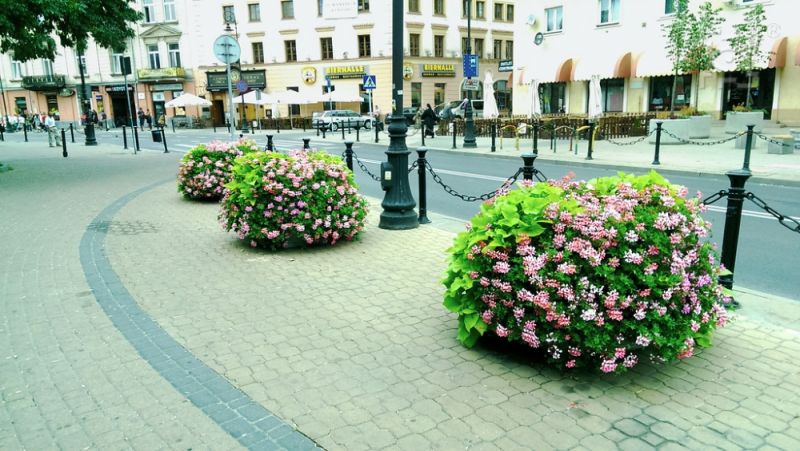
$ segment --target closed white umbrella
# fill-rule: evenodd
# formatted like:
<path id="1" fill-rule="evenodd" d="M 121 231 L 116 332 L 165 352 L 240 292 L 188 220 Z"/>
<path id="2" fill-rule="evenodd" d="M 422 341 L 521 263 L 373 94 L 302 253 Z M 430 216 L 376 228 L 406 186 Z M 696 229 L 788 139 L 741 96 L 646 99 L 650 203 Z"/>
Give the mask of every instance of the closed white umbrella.
<path id="1" fill-rule="evenodd" d="M 483 117 L 493 119 L 499 117 L 499 111 L 495 97 L 494 85 L 494 81 L 490 71 L 486 71 L 486 75 L 483 84 L 483 93 L 484 99 Z"/>
<path id="2" fill-rule="evenodd" d="M 539 95 L 539 82 L 533 78 L 530 82 L 531 100 L 531 118 L 538 118 L 542 113 L 541 103 Z"/>
<path id="3" fill-rule="evenodd" d="M 600 75 L 594 75 L 591 79 L 589 87 L 589 96 L 588 115 L 590 119 L 596 119 L 603 115 L 603 112 L 601 100 L 602 96 L 600 82 Z"/>
<path id="4" fill-rule="evenodd" d="M 165 104 L 165 107 L 170 108 L 174 108 L 192 106 L 209 106 L 213 104 L 205 99 L 189 93 L 185 93 L 171 100 Z"/>

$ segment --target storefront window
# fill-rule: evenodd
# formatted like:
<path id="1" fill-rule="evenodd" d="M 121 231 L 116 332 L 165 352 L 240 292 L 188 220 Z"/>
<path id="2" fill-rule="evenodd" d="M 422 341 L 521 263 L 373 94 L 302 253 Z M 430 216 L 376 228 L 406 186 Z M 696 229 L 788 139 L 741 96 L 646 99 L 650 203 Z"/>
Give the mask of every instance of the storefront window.
<path id="1" fill-rule="evenodd" d="M 650 79 L 649 111 L 671 111 L 672 93 L 674 76 L 662 76 L 660 77 L 654 77 Z M 686 106 L 691 105 L 691 88 L 692 74 L 685 74 L 678 76 L 675 86 L 675 111 Z"/>
<path id="2" fill-rule="evenodd" d="M 435 83 L 434 88 L 434 100 L 435 106 L 439 106 L 445 103 L 445 93 L 446 83 Z"/>
<path id="3" fill-rule="evenodd" d="M 416 82 L 411 83 L 411 106 L 417 108 L 421 107 L 422 98 L 421 100 L 422 94 L 422 83 Z"/>
<path id="4" fill-rule="evenodd" d="M 601 80 L 602 106 L 604 112 L 623 112 L 624 88 L 624 78 L 614 78 Z"/>
<path id="5" fill-rule="evenodd" d="M 566 83 L 560 82 L 562 83 L 544 83 L 539 85 L 539 92 L 542 111 L 542 114 L 547 114 L 566 113 Z"/>
<path id="6" fill-rule="evenodd" d="M 775 69 L 765 69 L 758 71 L 754 71 L 750 83 L 750 108 L 756 110 L 763 110 L 765 119 L 770 119 L 774 92 L 775 80 Z M 722 109 L 723 113 L 730 111 L 736 106 L 743 106 L 747 105 L 747 96 L 748 76 L 746 72 L 733 72 L 725 74 L 724 85 L 724 91 Z"/>
<path id="7" fill-rule="evenodd" d="M 507 80 L 497 80 L 494 85 L 496 101 L 497 101 L 498 110 L 503 111 L 512 111 L 512 91 L 509 84 L 508 84 Z"/>

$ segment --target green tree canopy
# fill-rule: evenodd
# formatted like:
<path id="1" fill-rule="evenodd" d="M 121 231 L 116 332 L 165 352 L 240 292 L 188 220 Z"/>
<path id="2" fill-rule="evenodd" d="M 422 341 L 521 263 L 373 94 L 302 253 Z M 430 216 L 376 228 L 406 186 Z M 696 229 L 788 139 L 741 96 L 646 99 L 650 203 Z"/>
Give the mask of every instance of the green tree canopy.
<path id="1" fill-rule="evenodd" d="M 121 51 L 125 49 L 127 39 L 134 37 L 134 31 L 130 25 L 141 18 L 141 14 L 130 6 L 131 0 L 0 0 L 0 52 L 13 52 L 14 60 L 25 61 L 37 58 L 54 59 L 57 45 L 76 48 L 80 53 L 84 50 L 90 38 L 102 47 Z"/>

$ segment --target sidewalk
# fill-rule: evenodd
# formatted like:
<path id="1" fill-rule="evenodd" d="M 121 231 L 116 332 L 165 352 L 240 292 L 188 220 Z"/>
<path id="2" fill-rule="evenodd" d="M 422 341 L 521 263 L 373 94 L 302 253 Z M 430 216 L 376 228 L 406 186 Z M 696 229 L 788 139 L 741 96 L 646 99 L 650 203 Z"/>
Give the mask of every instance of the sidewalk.
<path id="1" fill-rule="evenodd" d="M 575 142 L 570 152 L 570 140 L 557 139 L 554 151 L 549 140 L 540 139 L 538 143 L 538 161 L 561 164 L 600 166 L 621 169 L 657 170 L 666 173 L 673 172 L 720 175 L 728 171 L 743 167 L 744 149 L 735 149 L 733 141 L 712 146 L 662 144 L 660 151 L 660 165 L 652 165 L 655 147 L 646 140 L 630 145 L 617 145 L 605 140 L 596 141 L 593 150 L 593 161 L 586 160 L 588 145 L 586 139 Z M 767 142 L 754 136 L 755 147 L 752 152 L 750 166 L 753 173 L 752 181 L 768 182 L 800 186 L 800 150 L 795 150 L 794 154 L 781 155 L 767 154 Z M 495 152 L 491 152 L 491 138 L 483 137 L 476 138 L 477 149 L 463 149 L 463 136 L 457 136 L 456 149 L 452 148 L 452 135 L 426 139 L 425 148 L 467 154 L 477 154 L 508 158 L 519 158 L 519 154 L 532 152 L 533 144 L 530 138 L 520 138 L 518 151 L 515 138 L 495 139 Z M 406 143 L 412 151 L 422 146 L 422 136 L 418 129 L 411 128 Z M 725 134 L 723 128 L 718 125 L 713 128 L 711 139 L 698 141 L 715 141 L 733 136 Z M 327 133 L 327 141 L 342 142 L 341 132 Z M 788 133 L 786 129 L 766 129 L 762 132 L 768 136 Z M 361 134 L 361 142 L 374 143 L 374 131 Z M 636 142 L 639 138 L 624 138 L 612 140 L 618 143 Z M 388 146 L 389 138 L 383 131 L 379 139 L 380 143 Z M 345 136 L 355 142 L 355 132 Z M 313 135 L 314 141 L 323 139 Z M 579 152 L 574 152 L 576 146 Z"/>
<path id="2" fill-rule="evenodd" d="M 217 225 L 217 204 L 184 201 L 175 191 L 174 176 L 179 155 L 148 153 L 133 156 L 111 148 L 75 149 L 66 160 L 47 148 L 0 146 L 0 160 L 16 169 L 0 174 L 0 234 L 5 246 L 0 262 L 0 449 L 240 449 L 302 449 L 312 441 L 329 450 L 388 449 L 494 450 L 561 449 L 797 449 L 800 445 L 800 378 L 800 302 L 744 290 L 736 292 L 743 308 L 729 325 L 715 333 L 714 346 L 685 361 L 662 366 L 641 365 L 622 377 L 557 372 L 523 355 L 484 345 L 468 350 L 456 342 L 456 319 L 441 306 L 446 253 L 461 222 L 435 216 L 433 225 L 403 232 L 377 229 L 379 205 L 373 200 L 368 226 L 359 241 L 326 248 L 272 253 L 248 248 Z"/>

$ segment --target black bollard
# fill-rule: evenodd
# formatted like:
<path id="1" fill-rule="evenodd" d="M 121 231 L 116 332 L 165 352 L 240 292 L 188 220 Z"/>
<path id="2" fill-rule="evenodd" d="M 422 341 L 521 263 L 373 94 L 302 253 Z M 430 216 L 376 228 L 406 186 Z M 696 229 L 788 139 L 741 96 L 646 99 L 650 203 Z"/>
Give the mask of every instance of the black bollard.
<path id="1" fill-rule="evenodd" d="M 419 205 L 419 211 L 418 224 L 427 224 L 432 222 L 427 216 L 426 182 L 426 155 L 427 149 L 423 148 L 419 148 L 417 151 L 418 155 L 417 166 L 418 164 L 418 183 Z"/>
<path id="2" fill-rule="evenodd" d="M 322 135 L 323 139 L 326 139 L 326 134 L 327 128 L 325 124 L 323 124 L 321 128 L 322 132 Z"/>
<path id="3" fill-rule="evenodd" d="M 342 134 L 342 140 L 345 140 L 345 131 L 344 124 L 342 123 L 340 123 L 340 126 Z"/>
<path id="4" fill-rule="evenodd" d="M 276 133 L 280 134 L 280 120 L 276 119 L 275 121 L 276 127 Z"/>
<path id="5" fill-rule="evenodd" d="M 0 141 L 5 141 L 4 136 L 4 131 L 5 127 L 1 126 L 0 127 Z"/>
<path id="6" fill-rule="evenodd" d="M 310 138 L 304 138 L 302 139 L 303 143 L 303 149 L 311 150 L 310 149 Z"/>
<path id="7" fill-rule="evenodd" d="M 27 125 L 23 124 L 24 141 L 27 142 L 28 142 Z"/>
<path id="8" fill-rule="evenodd" d="M 539 126 L 539 122 L 537 121 L 532 123 L 533 131 L 533 153 L 538 153 L 538 146 Z"/>
<path id="9" fill-rule="evenodd" d="M 453 140 L 452 145 L 452 149 L 457 149 L 457 145 L 456 141 L 457 137 L 456 138 L 457 132 L 456 123 L 457 122 L 453 121 L 451 123 L 453 126 L 452 134 Z"/>
<path id="10" fill-rule="evenodd" d="M 307 130 L 305 118 L 302 118 L 302 123 L 303 131 L 306 132 Z"/>
<path id="11" fill-rule="evenodd" d="M 360 124 L 358 125 L 356 125 L 356 141 L 359 142 L 360 142 L 360 128 L 361 128 Z"/>
<path id="12" fill-rule="evenodd" d="M 62 151 L 62 155 L 64 158 L 68 157 L 67 147 L 66 140 L 66 133 L 65 129 L 61 129 L 61 137 Z"/>
<path id="13" fill-rule="evenodd" d="M 496 124 L 494 121 L 491 125 L 491 152 L 496 152 L 496 139 L 497 129 Z"/>
<path id="14" fill-rule="evenodd" d="M 730 273 L 719 277 L 720 284 L 729 289 L 733 288 L 734 272 L 743 205 L 746 192 L 744 186 L 749 177 L 752 175 L 749 169 L 732 170 L 726 173 L 730 180 L 731 186 L 728 191 L 726 217 L 724 228 L 721 262 Z"/>
<path id="15" fill-rule="evenodd" d="M 523 160 L 523 168 L 522 166 L 523 174 L 523 180 L 532 181 L 535 172 L 534 168 L 534 164 L 535 160 L 538 156 L 538 154 L 534 153 L 520 155 Z"/>
<path id="16" fill-rule="evenodd" d="M 124 124 L 122 127 L 122 132 L 124 149 L 128 149 L 127 136 L 126 127 Z"/>
<path id="17" fill-rule="evenodd" d="M 73 125 L 74 124 L 70 123 L 70 128 L 71 142 L 74 143 L 75 143 L 75 141 Z"/>
<path id="18" fill-rule="evenodd" d="M 226 122 L 226 125 L 228 134 L 230 134 L 230 126 L 231 128 L 230 122 Z"/>
<path id="19" fill-rule="evenodd" d="M 315 125 L 316 131 L 316 136 L 320 136 L 320 124 L 318 119 L 316 122 L 316 127 Z"/>
<path id="20" fill-rule="evenodd" d="M 175 128 L 175 124 L 174 117 L 171 121 L 172 129 L 174 134 L 176 132 Z"/>
<path id="21" fill-rule="evenodd" d="M 426 132 L 424 124 L 423 124 L 422 128 L 421 143 L 423 147 L 425 146 Z"/>
<path id="22" fill-rule="evenodd" d="M 167 145 L 165 131 L 163 127 L 159 127 L 161 135 L 164 148 L 164 152 L 162 153 L 169 153 Z"/>
<path id="23" fill-rule="evenodd" d="M 662 129 L 663 121 L 656 121 L 656 139 L 655 146 L 654 159 L 652 163 L 654 165 L 660 165 L 660 148 Z"/>
<path id="24" fill-rule="evenodd" d="M 212 121 L 212 125 L 213 133 L 216 133 L 216 127 L 215 122 Z"/>
<path id="25" fill-rule="evenodd" d="M 375 122 L 375 143 L 379 143 L 379 124 L 377 120 Z"/>
<path id="26" fill-rule="evenodd" d="M 351 141 L 347 141 L 344 143 L 346 147 L 345 152 L 345 159 L 347 167 L 352 171 L 353 171 L 353 149 L 352 151 L 353 142 Z"/>
<path id="27" fill-rule="evenodd" d="M 268 134 L 267 135 L 267 150 L 270 151 L 274 151 L 273 136 L 274 135 Z"/>
<path id="28" fill-rule="evenodd" d="M 138 132 L 138 127 L 134 125 L 133 127 L 134 147 L 135 151 L 139 151 L 140 150 L 140 146 Z"/>
<path id="29" fill-rule="evenodd" d="M 745 152 L 743 166 L 743 170 L 750 171 L 750 159 L 753 140 L 753 133 L 755 125 L 747 125 L 747 135 L 746 139 Z"/>
<path id="30" fill-rule="evenodd" d="M 589 137 L 587 155 L 586 160 L 593 160 L 592 153 L 593 149 L 594 137 L 594 133 L 595 125 L 594 121 L 590 121 L 589 126 Z"/>

